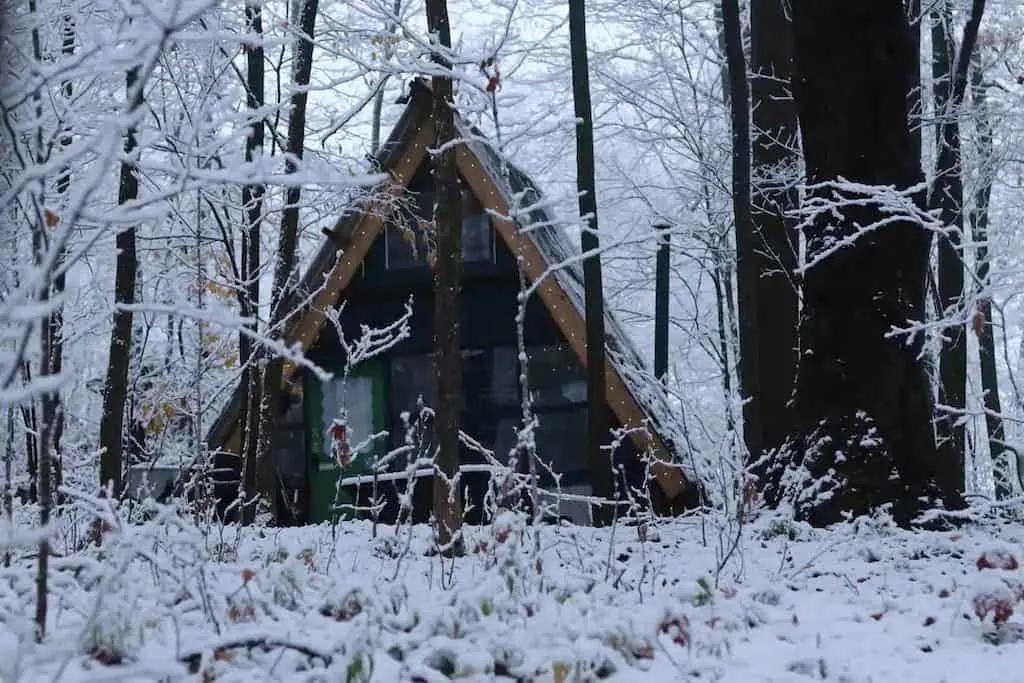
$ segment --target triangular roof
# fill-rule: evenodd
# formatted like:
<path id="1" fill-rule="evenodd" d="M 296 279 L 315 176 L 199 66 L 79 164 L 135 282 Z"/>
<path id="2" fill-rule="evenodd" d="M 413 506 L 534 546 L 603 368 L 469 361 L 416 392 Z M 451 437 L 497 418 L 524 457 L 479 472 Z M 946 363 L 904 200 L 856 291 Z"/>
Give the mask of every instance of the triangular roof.
<path id="1" fill-rule="evenodd" d="M 528 176 L 509 162 L 505 165 L 479 132 L 456 115 L 456 125 L 461 142 L 456 148 L 457 168 L 471 190 L 489 213 L 496 232 L 520 260 L 531 284 L 541 280 L 534 289 L 584 367 L 586 363 L 583 273 L 580 252 L 554 223 L 549 213 L 540 206 L 542 194 Z M 307 351 L 315 344 L 326 319 L 322 312 L 338 305 L 347 286 L 352 282 L 376 237 L 382 232 L 387 211 L 380 210 L 383 195 L 401 196 L 435 140 L 431 93 L 424 81 L 413 80 L 405 111 L 376 156 L 380 169 L 391 177 L 391 181 L 375 188 L 344 213 L 317 252 L 295 291 L 281 305 L 291 313 L 301 305 L 302 311 L 290 316 L 281 336 L 287 347 L 299 343 Z M 653 380 L 621 323 L 606 308 L 605 319 L 607 358 L 606 373 L 608 402 L 621 425 L 638 428 L 646 421 L 660 459 L 679 464 L 655 463 L 654 474 L 666 496 L 672 500 L 689 486 L 680 458 L 681 437 L 663 387 Z M 212 448 L 240 453 L 239 424 L 243 400 L 241 383 L 207 434 L 207 444 Z M 530 208 L 517 222 L 502 218 L 517 206 Z M 648 447 L 641 429 L 632 434 L 639 449 Z"/>

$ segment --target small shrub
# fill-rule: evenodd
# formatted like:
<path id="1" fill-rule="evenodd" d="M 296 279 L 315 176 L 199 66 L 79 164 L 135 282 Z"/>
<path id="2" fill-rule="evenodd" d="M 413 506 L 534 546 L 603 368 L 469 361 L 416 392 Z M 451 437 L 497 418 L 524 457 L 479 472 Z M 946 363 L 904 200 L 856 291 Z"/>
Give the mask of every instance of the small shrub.
<path id="1" fill-rule="evenodd" d="M 359 586 L 348 589 L 343 589 L 339 591 L 332 591 L 333 594 L 328 596 L 320 609 L 321 615 L 343 622 L 352 620 L 361 613 L 369 606 L 371 601 L 368 595 Z"/>
<path id="2" fill-rule="evenodd" d="M 1012 551 L 1006 548 L 992 548 L 982 553 L 976 561 L 977 570 L 995 569 L 1011 571 L 1018 569 L 1018 562 Z"/>
<path id="3" fill-rule="evenodd" d="M 98 612 L 90 625 L 86 630 L 81 645 L 81 651 L 104 665 L 117 665 L 134 659 L 142 644 L 142 627 L 135 619 L 136 611 L 123 600 L 112 594 L 101 600 Z"/>

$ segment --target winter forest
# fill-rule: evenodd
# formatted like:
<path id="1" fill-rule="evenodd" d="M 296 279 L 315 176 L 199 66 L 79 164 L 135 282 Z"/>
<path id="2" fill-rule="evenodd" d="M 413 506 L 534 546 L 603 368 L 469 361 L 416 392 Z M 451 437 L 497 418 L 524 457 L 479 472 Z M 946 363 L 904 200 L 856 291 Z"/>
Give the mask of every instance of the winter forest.
<path id="1" fill-rule="evenodd" d="M 507 682 L 676 681 L 1000 682 L 1018 679 L 1024 648 L 1024 259 L 1024 8 L 1015 0 L 285 0 L 0 0 L 0 682 L 179 681 Z"/>

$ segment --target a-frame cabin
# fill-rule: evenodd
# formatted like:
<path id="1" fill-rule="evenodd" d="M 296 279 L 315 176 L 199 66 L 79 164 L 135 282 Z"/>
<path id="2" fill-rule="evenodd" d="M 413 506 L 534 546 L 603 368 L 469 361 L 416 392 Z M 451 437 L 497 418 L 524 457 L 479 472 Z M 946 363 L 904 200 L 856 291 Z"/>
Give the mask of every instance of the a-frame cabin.
<path id="1" fill-rule="evenodd" d="M 308 358 L 337 375 L 325 383 L 311 373 L 287 366 L 288 399 L 272 451 L 289 523 L 317 522 L 331 517 L 337 505 L 368 504 L 371 484 L 344 486 L 336 499 L 337 480 L 371 474 L 374 459 L 405 443 L 408 430 L 402 413 L 414 413 L 419 395 L 429 407 L 433 394 L 432 337 L 433 292 L 426 235 L 434 201 L 427 149 L 435 139 L 429 86 L 413 80 L 402 116 L 375 158 L 389 180 L 352 205 L 329 233 L 285 308 L 293 313 L 281 339 L 288 345 L 301 344 Z M 462 336 L 464 364 L 463 431 L 505 462 L 515 442 L 521 404 L 515 318 L 520 284 L 517 257 L 535 291 L 527 306 L 524 329 L 530 387 L 539 424 L 536 434 L 537 453 L 561 475 L 561 491 L 588 494 L 584 303 L 580 254 L 541 206 L 539 190 L 521 170 L 501 161 L 479 133 L 456 116 L 461 142 L 457 148 L 457 165 L 463 187 L 463 233 Z M 637 453 L 652 452 L 658 457 L 651 492 L 657 508 L 668 510 L 693 497 L 673 413 L 660 384 L 653 381 L 618 320 L 606 313 L 607 394 L 615 426 L 638 427 L 614 455 L 632 485 L 642 472 Z M 343 385 L 344 356 L 334 327 L 322 313 L 344 302 L 340 321 L 346 339 L 358 338 L 361 325 L 384 327 L 401 316 L 412 295 L 411 336 L 383 355 L 359 365 Z M 240 472 L 242 390 L 240 385 L 208 433 L 208 446 L 218 452 L 218 466 Z M 342 471 L 332 458 L 328 430 L 344 401 L 352 443 L 384 430 L 390 433 Z M 463 487 L 469 487 L 468 521 L 477 520 L 488 474 L 478 472 L 463 475 Z M 380 519 L 394 519 L 404 479 L 386 479 L 377 486 L 377 496 L 386 500 Z M 419 481 L 414 499 L 417 519 L 424 519 L 430 505 L 430 479 Z M 562 514 L 584 522 L 586 505 L 563 505 Z M 460 455 L 463 465 L 485 462 L 472 448 L 464 448 Z M 507 219 L 510 206 L 531 207 L 515 221 Z M 389 469 L 404 472 L 407 461 L 400 457 Z"/>

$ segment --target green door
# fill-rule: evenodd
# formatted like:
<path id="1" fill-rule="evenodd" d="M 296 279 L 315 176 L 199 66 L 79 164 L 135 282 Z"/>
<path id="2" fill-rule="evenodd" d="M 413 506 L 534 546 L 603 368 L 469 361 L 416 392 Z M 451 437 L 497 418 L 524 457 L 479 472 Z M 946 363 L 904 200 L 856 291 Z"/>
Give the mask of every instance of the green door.
<path id="1" fill-rule="evenodd" d="M 385 452 L 386 440 L 379 439 L 357 451 L 357 445 L 385 429 L 384 362 L 377 360 L 363 362 L 346 380 L 340 373 L 328 382 L 321 382 L 314 377 L 307 378 L 307 423 L 311 431 L 310 494 L 310 516 L 313 523 L 353 516 L 352 506 L 356 503 L 356 487 L 349 486 L 338 490 L 339 479 L 372 473 L 374 461 Z M 347 411 L 349 443 L 354 452 L 351 465 L 341 468 L 332 455 L 332 438 L 328 433 L 334 419 L 340 415 L 342 410 Z"/>

